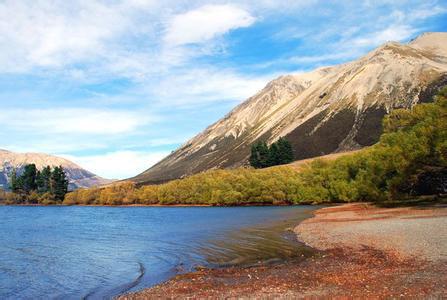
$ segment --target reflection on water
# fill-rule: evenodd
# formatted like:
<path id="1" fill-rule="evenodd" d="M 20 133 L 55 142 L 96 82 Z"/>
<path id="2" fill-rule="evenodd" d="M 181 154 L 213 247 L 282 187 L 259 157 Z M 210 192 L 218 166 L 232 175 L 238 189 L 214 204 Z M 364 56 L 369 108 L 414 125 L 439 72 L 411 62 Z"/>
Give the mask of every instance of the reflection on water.
<path id="1" fill-rule="evenodd" d="M 120 293 L 141 289 L 168 279 L 177 273 L 191 271 L 196 266 L 210 266 L 243 265 L 268 262 L 307 255 L 310 250 L 295 241 L 291 233 L 288 239 L 284 229 L 295 225 L 301 220 L 309 216 L 314 207 L 238 207 L 226 208 L 204 207 L 33 207 L 20 207 L 0 206 L 0 299 L 45 299 L 49 298 L 66 299 L 96 299 L 109 298 Z"/>

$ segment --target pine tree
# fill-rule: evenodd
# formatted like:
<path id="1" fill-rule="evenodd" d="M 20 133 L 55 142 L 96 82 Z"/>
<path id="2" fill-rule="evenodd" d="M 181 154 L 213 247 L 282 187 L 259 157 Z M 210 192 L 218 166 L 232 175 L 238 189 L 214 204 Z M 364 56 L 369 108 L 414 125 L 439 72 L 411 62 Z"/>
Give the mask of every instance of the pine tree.
<path id="1" fill-rule="evenodd" d="M 15 193 L 19 193 L 22 189 L 22 186 L 21 182 L 20 177 L 17 176 L 17 170 L 14 168 L 12 171 L 11 176 L 10 187 L 11 191 Z"/>
<path id="2" fill-rule="evenodd" d="M 24 167 L 24 171 L 20 178 L 22 183 L 23 191 L 28 195 L 31 191 L 35 191 L 37 188 L 36 180 L 37 172 L 36 165 L 34 164 L 29 164 Z"/>
<path id="3" fill-rule="evenodd" d="M 259 143 L 258 143 L 251 145 L 251 154 L 249 160 L 251 166 L 255 168 L 260 168 L 260 158 L 258 149 L 259 147 Z"/>
<path id="4" fill-rule="evenodd" d="M 281 137 L 277 142 L 271 144 L 270 147 L 264 142 L 260 141 L 252 145 L 251 150 L 251 154 L 249 159 L 250 165 L 256 168 L 263 168 L 282 164 L 286 164 L 292 162 L 294 158 L 293 151 L 291 144 L 285 138 Z"/>
<path id="5" fill-rule="evenodd" d="M 269 166 L 269 161 L 268 163 L 269 157 L 269 148 L 266 142 L 260 142 L 259 148 L 258 148 L 260 160 L 260 168 L 264 168 Z"/>
<path id="6" fill-rule="evenodd" d="M 281 160 L 280 151 L 277 143 L 272 143 L 269 149 L 268 164 L 268 166 L 274 166 L 280 164 L 280 158 Z"/>
<path id="7" fill-rule="evenodd" d="M 45 193 L 50 192 L 51 171 L 51 170 L 50 166 L 47 166 L 43 168 L 42 171 L 38 172 L 37 177 L 37 187 L 39 192 L 41 193 Z"/>
<path id="8" fill-rule="evenodd" d="M 278 164 L 287 164 L 292 162 L 294 158 L 293 150 L 291 145 L 289 141 L 282 137 L 277 141 L 277 142 L 279 153 L 279 159 Z"/>
<path id="9" fill-rule="evenodd" d="M 251 150 L 250 163 L 254 168 L 264 168 L 268 166 L 269 153 L 269 149 L 266 143 L 261 141 L 260 141 L 253 145 L 252 146 Z"/>
<path id="10" fill-rule="evenodd" d="M 68 191 L 68 181 L 66 175 L 62 166 L 59 166 L 54 168 L 52 173 L 51 174 L 51 192 L 56 200 L 63 201 L 65 195 Z"/>

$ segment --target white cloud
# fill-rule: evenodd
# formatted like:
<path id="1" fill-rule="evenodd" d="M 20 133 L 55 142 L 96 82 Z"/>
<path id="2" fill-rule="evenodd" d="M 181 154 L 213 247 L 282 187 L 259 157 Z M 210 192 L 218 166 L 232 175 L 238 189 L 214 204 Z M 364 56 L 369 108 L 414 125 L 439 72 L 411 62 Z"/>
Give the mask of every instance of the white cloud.
<path id="1" fill-rule="evenodd" d="M 106 59 L 121 48 L 115 43 L 118 38 L 149 32 L 151 23 L 142 25 L 137 15 L 147 11 L 150 7 L 155 6 L 154 1 L 127 1 L 111 3 L 97 0 L 53 1 L 27 1 L 7 0 L 0 3 L 0 64 L 3 72 L 25 72 L 37 67 L 56 68 L 77 63 L 82 63 Z"/>
<path id="2" fill-rule="evenodd" d="M 102 177 L 112 179 L 124 179 L 132 177 L 144 171 L 162 159 L 170 153 L 168 152 L 154 152 L 148 153 L 136 151 L 116 151 L 98 155 L 87 156 L 59 155 L 72 161 L 86 169 Z"/>
<path id="3" fill-rule="evenodd" d="M 44 1 L 7 0 L 0 2 L 0 73 L 22 73 L 65 76 L 67 80 L 90 81 L 120 77 L 140 81 L 163 72 L 169 72 L 171 67 L 186 63 L 203 54 L 212 53 L 221 46 L 212 40 L 234 29 L 250 26 L 256 19 L 242 8 L 231 4 L 215 5 L 205 5 L 193 10 L 187 10 L 191 5 L 182 6 L 151 0 L 138 0 L 105 2 L 100 0 Z M 163 41 L 171 43 L 170 46 L 185 46 L 190 43 L 210 42 L 197 49 L 192 50 L 187 47 L 168 47 Z"/>
<path id="4" fill-rule="evenodd" d="M 435 16 L 442 14 L 447 13 L 447 6 L 437 6 L 439 5 L 432 7 L 415 9 L 408 14 L 407 18 L 409 18 L 412 20 L 416 20 L 429 18 Z"/>
<path id="5" fill-rule="evenodd" d="M 192 68 L 194 69 L 183 70 L 172 75 L 164 78 L 159 82 L 157 82 L 156 88 L 150 87 L 157 97 L 157 98 L 162 99 L 165 105 L 188 105 L 228 101 L 241 101 L 251 96 L 260 90 L 271 80 L 278 76 L 278 73 L 253 76 L 240 74 L 230 69 L 226 70 L 211 68 Z"/>
<path id="6" fill-rule="evenodd" d="M 234 5 L 227 4 L 225 5 L 206 5 L 190 11 L 174 16 L 168 24 L 164 41 L 170 46 L 176 46 L 189 44 L 202 43 L 235 29 L 252 25 L 256 19 L 248 12 Z"/>
<path id="7" fill-rule="evenodd" d="M 0 126 L 10 131 L 23 131 L 28 132 L 31 130 L 40 135 L 44 134 L 95 135 L 99 134 L 104 135 L 108 135 L 121 134 L 134 131 L 140 126 L 148 123 L 154 120 L 149 116 L 144 116 L 130 111 L 95 109 L 67 108 L 59 109 L 3 109 L 0 118 Z"/>
<path id="8" fill-rule="evenodd" d="M 288 58 L 275 61 L 262 65 L 262 67 L 269 66 L 280 63 L 293 64 L 312 64 L 330 62 L 340 60 L 345 60 L 354 58 L 363 52 L 358 49 L 352 49 L 337 53 L 333 53 L 320 55 L 302 56 L 295 56 Z"/>

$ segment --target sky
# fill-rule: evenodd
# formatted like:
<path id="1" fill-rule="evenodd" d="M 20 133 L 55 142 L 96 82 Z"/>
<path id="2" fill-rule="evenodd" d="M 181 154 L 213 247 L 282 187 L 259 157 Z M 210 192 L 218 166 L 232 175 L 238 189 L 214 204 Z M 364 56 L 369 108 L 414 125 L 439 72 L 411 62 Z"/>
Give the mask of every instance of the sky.
<path id="1" fill-rule="evenodd" d="M 318 67 L 342 63 L 358 58 L 386 41 L 407 42 L 425 31 L 447 31 L 447 1 L 396 1 L 378 0 L 374 1 L 260 0 L 225 1 L 149 0 L 46 0 L 0 0 L 0 149 L 21 152 L 41 152 L 62 156 L 103 177 L 118 179 L 131 177 L 145 170 L 192 137 L 226 114 L 235 106 L 264 87 L 267 82 L 281 75 L 306 72 Z"/>

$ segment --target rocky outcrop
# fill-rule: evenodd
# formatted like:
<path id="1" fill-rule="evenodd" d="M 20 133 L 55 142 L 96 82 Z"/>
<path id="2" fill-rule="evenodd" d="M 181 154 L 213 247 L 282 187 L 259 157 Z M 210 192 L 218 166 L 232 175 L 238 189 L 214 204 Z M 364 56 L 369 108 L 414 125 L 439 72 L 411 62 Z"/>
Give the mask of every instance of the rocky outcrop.
<path id="1" fill-rule="evenodd" d="M 79 188 L 85 188 L 112 183 L 112 180 L 102 178 L 86 170 L 66 159 L 41 153 L 16 153 L 5 150 L 0 150 L 0 188 L 4 189 L 8 189 L 9 185 L 9 179 L 14 169 L 20 174 L 25 165 L 32 163 L 36 165 L 37 169 L 41 169 L 47 166 L 55 167 L 56 166 L 62 166 L 64 169 L 69 180 L 69 189 L 72 190 Z"/>
<path id="2" fill-rule="evenodd" d="M 283 76 L 271 82 L 261 91 L 238 106 L 223 118 L 189 141 L 173 153 L 151 168 L 132 179 L 140 183 L 155 183 L 167 181 L 214 168 L 233 168 L 247 163 L 252 143 L 258 140 L 264 140 L 271 143 L 284 135 L 292 144 L 296 159 L 301 159 L 364 147 L 377 142 L 382 131 L 381 120 L 385 114 L 396 108 L 410 108 L 417 103 L 429 101 L 440 86 L 447 83 L 447 33 L 426 33 L 407 44 L 392 42 L 387 43 L 357 60 L 350 63 L 318 69 L 310 73 Z"/>

